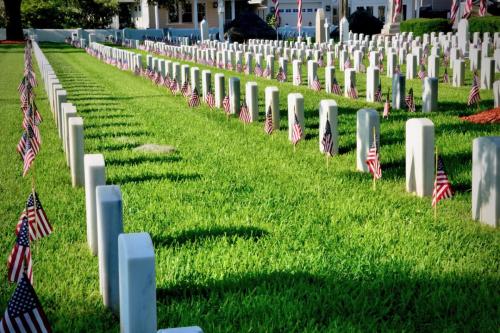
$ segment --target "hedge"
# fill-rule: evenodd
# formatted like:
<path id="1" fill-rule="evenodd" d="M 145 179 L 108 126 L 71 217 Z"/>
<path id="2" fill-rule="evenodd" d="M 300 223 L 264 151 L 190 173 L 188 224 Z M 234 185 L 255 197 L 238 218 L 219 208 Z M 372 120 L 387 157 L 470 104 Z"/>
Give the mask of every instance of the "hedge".
<path id="1" fill-rule="evenodd" d="M 469 32 L 478 32 L 482 33 L 487 32 L 494 33 L 500 31 L 500 16 L 487 16 L 483 17 L 473 17 L 469 19 Z"/>
<path id="2" fill-rule="evenodd" d="M 438 18 L 430 19 L 422 18 L 417 19 L 412 19 L 400 22 L 400 28 L 401 32 L 413 32 L 413 34 L 417 36 L 421 36 L 425 33 L 436 32 L 449 32 L 452 28 L 449 21 L 446 19 Z"/>

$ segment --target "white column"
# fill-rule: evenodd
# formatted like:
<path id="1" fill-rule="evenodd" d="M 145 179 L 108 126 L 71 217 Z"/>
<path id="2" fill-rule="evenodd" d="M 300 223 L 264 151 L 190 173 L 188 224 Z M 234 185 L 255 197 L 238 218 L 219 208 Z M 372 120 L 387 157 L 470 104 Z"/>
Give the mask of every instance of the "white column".
<path id="1" fill-rule="evenodd" d="M 235 0 L 231 0 L 231 19 L 234 20 L 235 18 Z"/>
<path id="2" fill-rule="evenodd" d="M 198 22 L 198 0 L 193 0 L 192 5 L 192 13 L 193 17 L 192 22 L 193 20 L 193 25 L 195 32 L 199 29 Z"/>
<path id="3" fill-rule="evenodd" d="M 157 3 L 154 7 L 155 21 L 155 28 L 158 29 L 160 28 L 159 13 L 159 7 Z"/>

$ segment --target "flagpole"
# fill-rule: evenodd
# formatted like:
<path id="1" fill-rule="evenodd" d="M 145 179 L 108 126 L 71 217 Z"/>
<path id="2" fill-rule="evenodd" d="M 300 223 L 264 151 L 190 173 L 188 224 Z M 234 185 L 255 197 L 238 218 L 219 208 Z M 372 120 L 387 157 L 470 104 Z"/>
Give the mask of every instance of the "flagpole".
<path id="1" fill-rule="evenodd" d="M 436 145 L 435 152 L 435 179 L 437 179 L 438 160 L 438 149 Z M 434 206 L 434 219 L 437 219 L 437 201 Z M 436 186 L 435 184 L 434 186 Z"/>

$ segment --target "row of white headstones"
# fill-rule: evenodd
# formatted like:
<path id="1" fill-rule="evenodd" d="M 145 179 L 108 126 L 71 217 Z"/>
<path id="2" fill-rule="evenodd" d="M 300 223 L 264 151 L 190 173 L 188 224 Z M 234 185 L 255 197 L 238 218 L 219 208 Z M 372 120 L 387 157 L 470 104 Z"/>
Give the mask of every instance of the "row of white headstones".
<path id="1" fill-rule="evenodd" d="M 37 43 L 33 42 L 34 53 L 41 73 L 50 106 L 70 171 L 73 186 L 85 186 L 87 234 L 87 241 L 92 254 L 98 255 L 99 269 L 99 289 L 102 296 L 104 305 L 120 317 L 120 331 L 124 333 L 157 333 L 155 257 L 152 240 L 148 233 L 123 233 L 123 220 L 122 197 L 120 187 L 115 185 L 106 185 L 104 157 L 102 154 L 84 154 L 84 133 L 83 118 L 78 116 L 76 107 L 67 101 L 68 96 L 52 67 Z M 162 333 L 203 333 L 202 329 L 197 326 L 157 330 Z"/>
<path id="2" fill-rule="evenodd" d="M 407 133 L 407 164 L 407 188 L 409 192 L 416 192 L 419 196 L 432 195 L 434 168 L 433 158 L 434 146 L 434 126 L 429 119 L 413 119 L 408 122 L 407 132 L 413 129 L 417 134 Z M 363 109 L 358 111 L 357 148 L 357 170 L 368 172 L 365 160 L 367 152 L 372 143 L 373 138 L 372 131 L 375 127 L 377 138 L 379 134 L 379 116 L 375 109 Z M 148 67 L 169 74 L 180 82 L 184 82 L 189 79 L 193 87 L 199 89 L 199 68 L 168 60 L 156 58 L 148 55 Z M 321 142 L 327 118 L 329 119 L 334 143 L 333 153 L 338 153 L 337 104 L 334 100 L 324 100 L 320 102 L 319 148 L 321 152 Z M 288 97 L 288 129 L 289 139 L 292 140 L 293 124 L 296 116 L 302 128 L 304 128 L 304 99 L 301 93 L 290 93 Z M 279 129 L 280 114 L 279 103 L 279 89 L 275 86 L 267 86 L 265 90 L 265 111 L 271 108 L 274 129 Z M 258 121 L 258 84 L 254 82 L 246 82 L 246 103 L 249 109 L 252 121 Z M 231 114 L 237 114 L 240 109 L 240 79 L 232 76 L 229 80 L 229 96 L 231 103 Z M 222 107 L 222 100 L 225 95 L 225 78 L 223 73 L 215 73 L 215 98 L 217 107 Z M 404 85 L 404 76 L 396 76 L 392 87 L 398 87 L 394 103 L 402 106 L 404 102 Z M 120 54 L 132 52 L 95 43 L 91 46 L 99 51 L 114 57 L 120 57 Z M 211 70 L 202 70 L 201 90 L 204 96 L 211 88 Z M 493 225 L 498 224 L 490 219 L 483 219 L 479 216 L 487 216 L 486 212 L 481 214 L 479 209 L 475 208 L 474 218 L 488 223 Z M 141 64 L 142 59 L 140 54 L 133 54 L 133 58 Z M 425 157 L 415 157 L 415 151 L 426 153 Z M 490 204 L 486 210 L 491 211 L 494 204 Z M 473 202 L 474 207 L 482 206 Z M 411 123 L 418 120 L 418 124 Z M 426 128 L 425 132 L 422 128 Z"/>
<path id="3" fill-rule="evenodd" d="M 121 192 L 118 186 L 106 185 L 104 156 L 100 154 L 84 154 L 83 118 L 77 116 L 75 107 L 67 101 L 67 94 L 38 45 L 34 43 L 35 54 L 43 77 L 50 104 L 71 172 L 73 186 L 85 185 L 87 226 L 87 240 L 92 253 L 99 256 L 100 289 L 104 304 L 120 316 L 122 332 L 156 332 L 156 295 L 154 251 L 151 239 L 148 233 L 124 234 L 123 229 Z M 473 180 L 472 199 L 473 218 L 498 227 L 499 215 L 499 176 L 497 168 L 493 167 L 500 157 L 500 137 L 484 137 L 475 139 L 473 143 Z M 432 195 L 434 171 L 434 125 L 428 118 L 408 120 L 406 127 L 406 189 L 420 196 Z M 360 171 L 367 171 L 364 161 L 368 150 L 373 141 L 372 132 L 374 128 L 378 139 L 380 131 L 380 122 L 378 112 L 372 109 L 361 109 L 357 115 L 358 123 L 357 166 Z M 330 121 L 334 142 L 338 142 L 337 115 L 337 103 L 331 99 L 320 102 L 320 133 L 324 128 L 327 116 Z M 300 124 L 304 127 L 303 98 L 301 94 L 293 93 L 288 96 L 289 123 L 292 115 L 297 114 Z M 277 87 L 266 87 L 266 107 L 271 106 L 273 113 L 273 122 L 279 123 L 279 91 Z M 233 104 L 233 113 L 239 112 L 239 78 L 229 78 L 229 91 Z M 129 56 L 131 52 L 92 44 L 108 52 Z M 223 92 L 224 76 L 220 73 L 216 73 L 215 85 Z M 251 99 L 257 99 L 256 84 L 247 86 Z M 181 330 L 192 332 L 202 331 L 197 326 Z M 193 75 L 196 71 L 188 66 L 183 72 Z M 204 82 L 207 87 L 209 81 L 206 73 Z M 133 59 L 140 60 L 140 55 L 134 55 Z"/>

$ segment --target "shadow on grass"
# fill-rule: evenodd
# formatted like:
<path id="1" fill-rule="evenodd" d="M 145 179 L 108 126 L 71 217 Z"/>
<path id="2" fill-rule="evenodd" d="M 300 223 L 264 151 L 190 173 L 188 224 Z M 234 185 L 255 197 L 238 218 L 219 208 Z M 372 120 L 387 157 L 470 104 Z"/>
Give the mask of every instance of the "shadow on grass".
<path id="1" fill-rule="evenodd" d="M 129 136 L 147 136 L 151 134 L 150 132 L 142 130 L 136 130 L 134 131 L 114 131 L 104 132 L 100 131 L 95 133 L 87 133 L 86 132 L 85 137 L 91 139 L 99 139 L 111 137 Z"/>
<path id="2" fill-rule="evenodd" d="M 127 157 L 117 157 L 119 158 L 111 157 L 106 157 L 106 165 L 111 166 L 116 166 L 135 165 L 143 163 L 156 163 L 173 162 L 177 162 L 182 160 L 181 156 L 171 155 L 162 155 L 157 154 L 153 155 L 143 155 Z"/>
<path id="3" fill-rule="evenodd" d="M 109 183 L 114 184 L 119 184 L 121 185 L 129 183 L 136 183 L 152 181 L 162 181 L 166 180 L 174 182 L 179 182 L 201 180 L 201 175 L 195 173 L 191 174 L 165 173 L 146 173 L 139 175 L 120 175 L 110 176 L 108 179 Z"/>
<path id="4" fill-rule="evenodd" d="M 126 127 L 139 126 L 142 124 L 137 122 L 115 121 L 117 122 L 104 123 L 96 122 L 92 124 L 87 123 L 85 126 L 85 129 L 96 129 L 112 127 Z M 99 117 L 100 120 L 103 117 Z"/>
<path id="5" fill-rule="evenodd" d="M 225 237 L 229 239 L 230 243 L 234 243 L 238 238 L 243 239 L 256 241 L 264 236 L 268 235 L 268 231 L 255 227 L 248 227 L 241 226 L 237 227 L 213 227 L 208 229 L 202 228 L 187 230 L 173 236 L 163 236 L 153 235 L 152 238 L 155 248 L 167 246 L 182 246 L 188 244 L 200 243 L 209 240 L 217 238 Z"/>
<path id="6" fill-rule="evenodd" d="M 444 331 L 449 330 L 495 332 L 500 322 L 498 315 L 498 292 L 495 292 L 498 280 L 487 276 L 471 275 L 441 274 L 437 277 L 423 274 L 416 274 L 396 263 L 378 267 L 376 272 L 368 273 L 334 272 L 324 275 L 318 275 L 308 272 L 279 271 L 268 273 L 255 273 L 236 275 L 225 275 L 223 279 L 199 284 L 189 281 L 166 287 L 159 286 L 157 290 L 157 300 L 165 306 L 185 302 L 196 308 L 199 304 L 208 302 L 213 309 L 233 309 L 233 317 L 229 327 L 245 326 L 250 325 L 255 332 L 267 331 L 265 326 L 275 322 L 277 326 L 273 331 L 280 332 L 298 332 L 297 328 L 313 327 L 320 332 L 325 332 L 337 327 L 336 331 L 343 331 L 342 327 L 365 331 Z"/>

